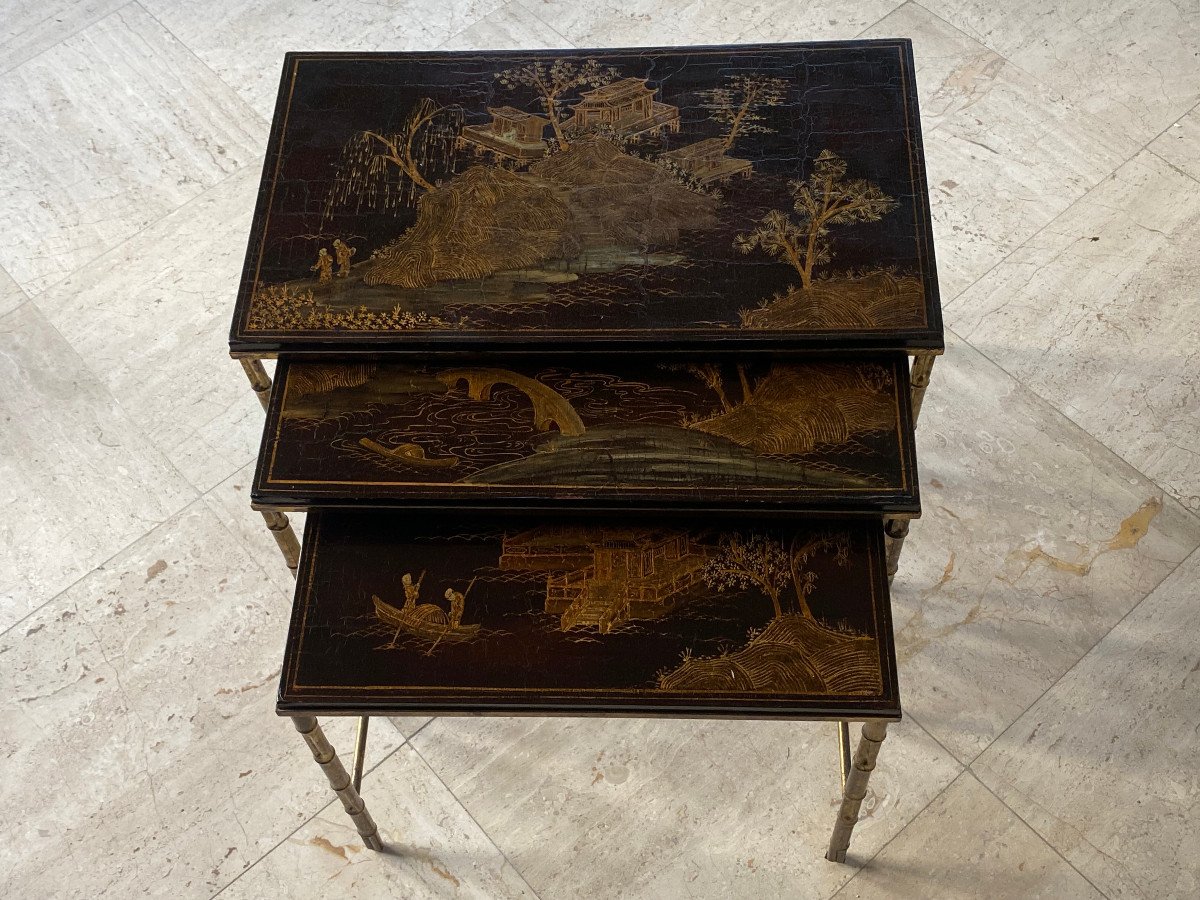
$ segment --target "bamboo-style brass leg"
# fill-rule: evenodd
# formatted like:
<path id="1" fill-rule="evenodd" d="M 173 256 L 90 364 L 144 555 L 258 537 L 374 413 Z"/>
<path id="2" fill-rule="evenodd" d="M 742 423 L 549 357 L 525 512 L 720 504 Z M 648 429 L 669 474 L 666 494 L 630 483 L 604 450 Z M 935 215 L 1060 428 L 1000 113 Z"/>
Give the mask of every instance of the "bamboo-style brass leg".
<path id="1" fill-rule="evenodd" d="M 884 523 L 886 551 L 886 568 L 889 584 L 891 584 L 898 569 L 898 564 L 904 541 L 909 533 L 910 523 L 909 519 L 887 519 Z"/>
<path id="2" fill-rule="evenodd" d="M 912 393 L 912 416 L 914 427 L 918 419 L 925 394 L 930 382 L 931 373 L 936 354 L 925 352 L 918 352 L 913 359 L 910 377 Z"/>
<path id="3" fill-rule="evenodd" d="M 380 851 L 383 847 L 376 824 L 368 812 L 364 802 L 352 783 L 350 777 L 323 733 L 316 719 L 312 717 L 293 716 L 293 723 L 308 745 L 316 762 L 320 765 L 333 789 L 354 823 L 365 844 L 369 849 Z"/>
<path id="4" fill-rule="evenodd" d="M 853 830 L 857 822 L 862 802 L 866 795 L 870 774 L 874 770 L 879 750 L 887 732 L 888 723 L 871 721 L 863 725 L 860 743 L 854 755 L 851 769 L 843 788 L 843 797 L 826 856 L 827 860 L 840 863 L 845 861 Z"/>
<path id="5" fill-rule="evenodd" d="M 836 723 L 838 731 L 840 772 L 841 778 L 841 783 L 843 790 L 852 764 L 852 755 L 849 731 L 849 721 L 842 720 Z"/>
<path id="6" fill-rule="evenodd" d="M 369 722 L 369 716 L 363 716 L 359 718 L 356 734 L 356 742 L 352 764 L 353 777 L 352 782 L 355 790 L 360 792 L 364 765 Z"/>
<path id="7" fill-rule="evenodd" d="M 264 410 L 268 408 L 272 383 L 260 360 L 242 358 L 240 362 Z"/>
<path id="8" fill-rule="evenodd" d="M 295 578 L 299 561 L 301 546 L 287 516 L 280 512 L 263 509 L 262 514 L 268 528 L 272 533 L 285 559 L 288 568 Z"/>

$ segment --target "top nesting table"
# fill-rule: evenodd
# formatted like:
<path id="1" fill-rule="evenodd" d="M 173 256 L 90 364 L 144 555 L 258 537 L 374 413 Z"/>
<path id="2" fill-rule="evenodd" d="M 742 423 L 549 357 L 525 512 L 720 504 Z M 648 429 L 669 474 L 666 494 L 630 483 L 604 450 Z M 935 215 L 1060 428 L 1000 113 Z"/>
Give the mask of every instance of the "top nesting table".
<path id="1" fill-rule="evenodd" d="M 665 49 L 403 54 L 292 53 L 287 59 L 231 335 L 231 352 L 242 358 L 346 352 L 607 350 L 695 353 L 886 349 L 936 355 L 943 344 L 910 44 L 905 39 L 835 43 Z"/>

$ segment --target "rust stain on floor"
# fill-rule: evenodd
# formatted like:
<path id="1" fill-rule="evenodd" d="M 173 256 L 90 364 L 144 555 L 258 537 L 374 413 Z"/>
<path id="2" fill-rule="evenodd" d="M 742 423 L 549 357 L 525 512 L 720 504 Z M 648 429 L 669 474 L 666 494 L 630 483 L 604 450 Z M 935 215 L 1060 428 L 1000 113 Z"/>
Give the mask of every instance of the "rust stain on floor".
<path id="1" fill-rule="evenodd" d="M 309 839 L 307 843 L 340 857 L 344 860 L 348 861 L 348 857 L 346 847 L 340 845 L 336 845 L 323 836 L 317 836 Z"/>
<path id="2" fill-rule="evenodd" d="M 1026 550 L 1014 551 L 1013 555 L 1022 556 L 1027 560 L 1027 565 L 1017 577 L 1023 576 L 1035 562 L 1042 561 L 1055 570 L 1079 576 L 1087 576 L 1097 560 L 1106 553 L 1135 548 L 1148 533 L 1150 525 L 1163 509 L 1162 497 L 1150 497 L 1137 510 L 1122 521 L 1115 535 L 1107 541 L 1101 542 L 1091 554 L 1080 561 L 1072 562 L 1049 553 L 1039 543 Z"/>

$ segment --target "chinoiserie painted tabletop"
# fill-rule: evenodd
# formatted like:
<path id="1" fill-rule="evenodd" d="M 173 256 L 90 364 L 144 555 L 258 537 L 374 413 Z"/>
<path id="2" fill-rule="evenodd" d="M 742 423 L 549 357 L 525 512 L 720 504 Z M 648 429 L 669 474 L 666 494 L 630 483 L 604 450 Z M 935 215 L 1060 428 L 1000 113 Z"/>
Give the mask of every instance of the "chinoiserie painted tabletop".
<path id="1" fill-rule="evenodd" d="M 919 503 L 906 355 L 893 352 L 813 359 L 725 361 L 659 359 L 636 355 L 499 358 L 449 364 L 385 360 L 297 361 L 284 357 L 278 364 L 252 496 L 260 509 L 412 505 L 569 511 L 577 506 L 671 510 L 737 510 L 794 515 L 805 513 L 919 513 Z"/>
<path id="2" fill-rule="evenodd" d="M 732 352 L 824 348 L 941 349 L 942 331 L 910 43 L 899 39 L 829 43 L 654 49 L 392 54 L 296 53 L 287 56 L 231 337 L 231 351 L 241 355 L 369 349 L 391 352 L 434 350 L 652 349 L 660 353 L 719 349 Z"/>
<path id="3" fill-rule="evenodd" d="M 900 710 L 881 533 L 877 523 L 842 520 L 770 523 L 709 517 L 702 521 L 525 521 L 511 517 L 415 516 L 410 510 L 323 511 L 309 515 L 278 705 L 280 713 L 391 714 L 403 712 L 675 715 L 810 718 L 899 718 Z"/>

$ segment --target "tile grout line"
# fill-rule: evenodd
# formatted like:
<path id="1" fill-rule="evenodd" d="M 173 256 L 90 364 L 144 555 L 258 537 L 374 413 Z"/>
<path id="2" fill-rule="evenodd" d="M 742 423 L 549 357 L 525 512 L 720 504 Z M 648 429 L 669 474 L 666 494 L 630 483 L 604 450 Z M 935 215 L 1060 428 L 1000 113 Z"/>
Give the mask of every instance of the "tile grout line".
<path id="1" fill-rule="evenodd" d="M 496 850 L 504 860 L 529 888 L 536 900 L 540 900 L 540 895 L 535 887 L 528 882 L 521 870 L 517 867 L 488 831 L 481 825 L 463 801 L 445 782 L 436 770 L 414 745 L 410 745 L 413 751 L 434 777 L 443 787 L 480 831 L 480 832 Z"/>
<path id="2" fill-rule="evenodd" d="M 1056 847 L 1039 831 L 990 788 L 979 776 L 974 770 L 969 767 L 963 770 L 969 773 L 983 788 L 1020 821 L 1047 847 L 1096 891 L 1102 897 L 1108 899 L 1108 895 L 1080 870 Z"/>
<path id="3" fill-rule="evenodd" d="M 32 292 L 14 278 L 14 282 L 25 294 L 28 299 L 35 300 L 63 284 L 81 271 L 132 240 L 170 216 L 185 208 L 193 202 L 249 167 L 253 163 L 248 163 L 204 187 L 199 193 L 133 232 L 113 246 L 84 261 L 38 291 Z M 260 122 L 269 128 L 269 123 L 251 107 L 188 46 L 164 25 L 137 0 L 131 0 L 76 31 L 24 61 L 10 71 L 15 71 L 30 62 L 97 24 L 135 5 L 184 49 L 189 57 L 210 73 L 223 86 L 234 93 L 250 113 Z M 254 162 L 262 159 L 260 155 L 254 157 Z"/>
<path id="4" fill-rule="evenodd" d="M 209 72 L 211 76 L 233 93 L 249 113 L 269 130 L 271 126 L 271 121 L 260 113 L 246 100 L 237 92 L 236 88 L 218 74 L 193 48 L 177 35 L 158 17 L 138 0 L 131 0 L 131 5 L 136 5 L 167 34 L 171 36 L 202 68 Z M 282 69 L 282 59 L 280 63 Z"/>
<path id="5" fill-rule="evenodd" d="M 1169 571 L 1132 607 L 1127 611 L 1053 683 L 1022 711 L 978 753 L 964 764 L 974 772 L 974 766 L 986 752 L 1006 734 L 1039 702 L 1083 662 L 1096 651 L 1097 647 L 1131 615 L 1139 609 L 1154 592 L 1182 567 L 1200 553 L 1200 544 L 1196 544 L 1180 562 Z"/>
<path id="6" fill-rule="evenodd" d="M 954 763 L 960 767 L 959 772 L 939 791 L 926 803 L 910 817 L 908 821 L 890 838 L 881 845 L 876 851 L 863 861 L 849 879 L 840 886 L 833 894 L 829 895 L 828 900 L 833 900 L 873 861 L 893 842 L 898 838 L 935 802 L 947 792 L 970 769 L 959 761 L 955 755 L 948 750 L 913 716 L 909 714 L 905 718 L 909 720 L 946 753 Z"/>
<path id="7" fill-rule="evenodd" d="M 334 797 L 302 821 L 276 843 L 266 850 L 250 864 L 214 893 L 209 895 L 209 900 L 213 900 L 223 893 L 302 829 L 319 817 L 336 803 L 340 803 L 336 795 Z M 364 776 L 373 773 L 378 769 L 388 760 L 408 744 L 408 739 L 401 735 L 402 739 L 399 745 L 382 757 L 375 765 L 365 768 Z M 328 790 L 328 785 L 322 784 L 323 789 Z"/>
<path id="8" fill-rule="evenodd" d="M 5 69 L 0 69 L 0 77 L 6 76 L 15 71 L 36 60 L 99 23 L 121 12 L 138 1 L 136 0 L 130 0 L 118 6 L 63 35 L 60 39 L 45 47 L 13 66 Z"/>

